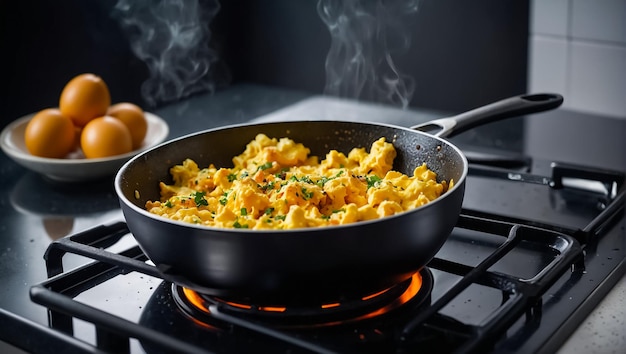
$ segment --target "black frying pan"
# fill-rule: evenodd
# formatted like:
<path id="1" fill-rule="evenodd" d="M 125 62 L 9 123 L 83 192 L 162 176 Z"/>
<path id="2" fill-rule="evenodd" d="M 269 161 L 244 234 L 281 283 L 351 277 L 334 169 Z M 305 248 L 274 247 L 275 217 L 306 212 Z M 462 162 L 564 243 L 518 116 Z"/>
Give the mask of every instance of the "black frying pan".
<path id="1" fill-rule="evenodd" d="M 202 292 L 258 303 L 286 305 L 293 302 L 314 301 L 339 301 L 342 297 L 355 294 L 368 295 L 404 280 L 428 263 L 441 247 L 454 227 L 461 210 L 468 167 L 467 160 L 458 148 L 440 137 L 447 137 L 486 122 L 552 109 L 561 105 L 563 98 L 555 94 L 538 94 L 512 97 L 454 117 L 430 122 L 412 129 L 384 124 L 338 121 L 294 121 L 230 126 L 196 133 L 166 142 L 133 158 L 120 169 L 115 179 L 115 186 L 128 227 L 145 253 L 163 273 L 166 279 Z M 189 157 L 201 166 L 232 167 L 232 157 L 240 154 L 259 132 L 271 137 L 288 137 L 309 147 L 312 155 L 323 157 L 331 148 L 346 153 L 355 147 L 370 147 L 372 142 L 382 137 L 393 143 L 397 151 L 394 169 L 407 174 L 424 162 L 437 173 L 440 180 L 455 180 L 455 186 L 436 200 L 422 207 L 397 215 L 376 220 L 332 227 L 274 231 L 212 228 L 174 221 L 147 212 L 144 207 L 147 200 L 159 200 L 159 181 L 171 183 L 170 168 Z M 436 136 L 416 130 L 436 126 L 444 127 Z"/>

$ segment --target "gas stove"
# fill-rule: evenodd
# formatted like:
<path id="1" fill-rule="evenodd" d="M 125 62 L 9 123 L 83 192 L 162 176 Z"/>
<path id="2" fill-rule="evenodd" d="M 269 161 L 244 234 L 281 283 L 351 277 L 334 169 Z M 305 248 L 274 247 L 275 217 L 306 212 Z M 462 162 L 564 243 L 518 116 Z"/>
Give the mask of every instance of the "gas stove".
<path id="1" fill-rule="evenodd" d="M 409 280 L 375 292 L 322 303 L 256 303 L 238 299 L 220 298 L 181 286 L 154 266 L 135 242 L 123 218 L 114 209 L 106 220 L 100 218 L 48 244 L 41 259 L 28 261 L 45 266 L 45 277 L 26 286 L 23 301 L 45 313 L 45 321 L 34 320 L 0 307 L 0 339 L 29 352 L 78 352 L 153 353 L 168 352 L 219 353 L 263 352 L 296 353 L 409 353 L 428 348 L 429 352 L 552 352 L 558 349 L 578 325 L 626 271 L 626 257 L 624 221 L 625 177 L 622 167 L 611 169 L 592 161 L 585 163 L 575 158 L 549 159 L 538 153 L 527 155 L 517 150 L 533 137 L 519 136 L 502 140 L 511 149 L 485 145 L 470 149 L 472 143 L 492 134 L 488 129 L 457 141 L 471 161 L 465 199 L 459 222 L 435 258 Z M 432 112 L 418 113 L 323 98 L 306 99 L 261 117 L 258 121 L 280 120 L 286 117 L 315 115 L 333 119 L 347 109 L 358 118 L 360 109 L 388 119 L 385 123 L 408 125 L 431 119 Z M 193 116 L 193 105 L 203 105 L 198 101 L 164 109 L 161 115 Z M 533 116 L 519 119 L 517 123 L 537 118 Z M 489 144 L 500 144 L 495 136 Z"/>
<path id="2" fill-rule="evenodd" d="M 572 188 L 543 186 L 549 204 L 535 207 L 554 209 L 569 201 L 576 201 L 583 214 L 597 213 L 581 228 L 569 229 L 556 221 L 552 222 L 465 209 L 456 228 L 435 258 L 409 281 L 377 293 L 336 303 L 303 306 L 294 308 L 243 303 L 209 296 L 176 285 L 149 262 L 137 245 L 117 252 L 107 250 L 133 240 L 124 222 L 101 226 L 52 242 L 45 256 L 49 279 L 31 289 L 31 300 L 48 308 L 50 329 L 89 342 L 75 327 L 90 326 L 95 333 L 95 344 L 99 349 L 117 352 L 129 352 L 136 340 L 137 349 L 149 352 L 293 352 L 354 352 L 365 353 L 414 352 L 422 348 L 437 348 L 442 352 L 517 351 L 526 346 L 530 352 L 543 348 L 559 331 L 569 316 L 561 310 L 563 297 L 584 298 L 589 287 L 583 279 L 590 270 L 590 247 L 602 247 L 614 237 L 622 237 L 615 222 L 624 204 L 623 175 L 609 171 L 596 170 L 595 180 L 611 186 L 606 194 Z M 492 189 L 511 184 L 521 186 L 525 183 L 511 177 L 511 171 L 498 177 L 493 169 L 473 167 L 476 177 L 467 181 L 470 190 L 480 189 L 481 182 Z M 93 258 L 94 262 L 73 270 L 63 268 L 63 257 L 68 253 Z M 551 178 L 574 178 L 581 171 L 568 166 L 574 177 L 561 175 L 559 164 L 554 164 Z M 148 299 L 137 307 L 127 304 L 125 296 L 138 297 L 133 291 Z M 612 249 L 610 253 L 617 263 L 621 250 Z M 591 178 L 591 170 L 585 169 L 585 178 Z M 527 192 L 514 198 L 526 198 Z M 122 313 L 111 313 L 118 308 Z"/>

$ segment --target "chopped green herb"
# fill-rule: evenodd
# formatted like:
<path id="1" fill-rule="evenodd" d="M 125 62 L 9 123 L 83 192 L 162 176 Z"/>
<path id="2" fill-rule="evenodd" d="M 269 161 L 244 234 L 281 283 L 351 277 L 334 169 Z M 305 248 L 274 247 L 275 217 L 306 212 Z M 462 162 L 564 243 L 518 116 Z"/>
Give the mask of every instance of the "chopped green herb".
<path id="1" fill-rule="evenodd" d="M 366 177 L 367 187 L 368 189 L 372 187 L 378 187 L 379 184 L 382 179 L 379 177 L 375 175 L 371 175 L 373 176 L 368 176 Z"/>
<path id="2" fill-rule="evenodd" d="M 305 188 L 303 187 L 301 190 L 303 195 L 303 199 L 306 200 L 310 199 L 312 198 L 314 193 L 309 191 Z"/>
<path id="3" fill-rule="evenodd" d="M 173 206 L 170 201 L 169 199 L 164 205 L 169 208 L 173 207 Z"/>
<path id="4" fill-rule="evenodd" d="M 323 176 L 323 177 L 319 179 L 316 183 L 318 186 L 323 187 L 323 185 L 327 182 L 333 178 L 329 178 L 325 176 Z"/>
<path id="5" fill-rule="evenodd" d="M 240 211 L 242 216 L 246 216 L 247 214 L 247 209 L 245 208 L 241 208 L 241 209 Z"/>
<path id="6" fill-rule="evenodd" d="M 322 214 L 321 219 L 325 220 L 329 220 L 330 218 L 331 217 L 327 215 L 323 215 Z"/>
<path id="7" fill-rule="evenodd" d="M 223 193 L 222 197 L 220 197 L 219 202 L 221 205 L 225 205 L 227 204 L 227 200 L 229 192 L 228 191 Z"/>
<path id="8" fill-rule="evenodd" d="M 334 213 L 345 212 L 345 208 L 340 208 L 342 209 L 334 210 L 331 212 Z"/>
<path id="9" fill-rule="evenodd" d="M 247 171 L 243 170 L 245 171 L 241 174 L 241 178 L 244 178 L 249 176 L 249 175 L 248 171 Z"/>
<path id="10" fill-rule="evenodd" d="M 273 164 L 272 162 L 267 162 L 259 166 L 258 167 L 257 172 L 261 170 L 265 170 L 271 168 Z"/>
<path id="11" fill-rule="evenodd" d="M 265 191 L 274 189 L 275 182 L 273 181 L 272 181 L 267 184 L 262 186 L 259 186 L 259 190 L 260 189 Z"/>
<path id="12" fill-rule="evenodd" d="M 282 168 L 281 168 L 280 172 L 275 174 L 276 179 L 277 178 L 284 179 L 286 178 L 286 172 L 290 171 L 288 167 L 284 167 Z"/>
<path id="13" fill-rule="evenodd" d="M 271 215 L 274 210 L 274 208 L 272 207 L 268 208 L 264 211 L 265 216 L 266 215 Z"/>
<path id="14" fill-rule="evenodd" d="M 242 228 L 247 229 L 248 227 L 248 225 L 246 224 L 241 224 L 237 221 L 235 221 L 233 225 L 234 228 Z"/>
<path id="15" fill-rule="evenodd" d="M 303 176 L 299 178 L 297 176 L 293 175 L 289 180 L 291 182 L 303 182 L 311 184 L 315 184 L 315 182 L 313 182 L 309 176 Z"/>
<path id="16" fill-rule="evenodd" d="M 237 175 L 234 173 L 232 173 L 227 176 L 228 181 L 231 182 L 235 181 L 237 179 Z"/>
<path id="17" fill-rule="evenodd" d="M 208 202 L 204 197 L 205 193 L 203 192 L 196 191 L 193 195 L 194 199 L 194 201 L 197 207 L 204 206 L 208 206 Z"/>
<path id="18" fill-rule="evenodd" d="M 283 220 L 283 222 L 286 218 L 286 215 L 279 215 L 275 216 L 275 219 L 278 220 Z"/>
<path id="19" fill-rule="evenodd" d="M 321 187 L 327 182 L 336 178 L 337 178 L 342 175 L 344 171 L 342 170 L 340 170 L 336 175 L 332 177 L 328 177 L 324 176 L 317 181 L 316 184 Z"/>

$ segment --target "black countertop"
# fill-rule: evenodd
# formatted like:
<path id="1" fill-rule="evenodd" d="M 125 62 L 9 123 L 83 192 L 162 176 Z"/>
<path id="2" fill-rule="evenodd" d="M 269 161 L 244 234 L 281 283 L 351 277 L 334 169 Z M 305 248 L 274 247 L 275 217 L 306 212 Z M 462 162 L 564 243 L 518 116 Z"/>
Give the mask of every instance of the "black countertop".
<path id="1" fill-rule="evenodd" d="M 0 153 L 0 253 L 0 308 L 43 324 L 47 321 L 45 309 L 32 303 L 28 293 L 31 286 L 46 279 L 46 272 L 43 257 L 45 250 L 53 240 L 122 217 L 113 187 L 113 176 L 98 181 L 66 184 L 51 181 L 18 165 L 4 153 Z M 461 135 L 451 140 L 463 149 L 468 150 L 523 154 L 542 159 L 583 164 L 626 172 L 626 120 L 595 116 L 558 109 L 553 111 L 491 124 Z M 200 95 L 154 110 L 170 127 L 169 139 L 205 129 L 246 122 L 282 108 L 315 97 L 308 93 L 254 85 L 237 85 L 213 94 Z M 393 115 L 370 116 L 380 122 L 408 126 L 443 116 L 440 112 L 416 110 L 407 111 L 395 110 Z M 362 108 L 375 110 L 381 106 L 364 104 Z M 341 118 L 326 114 L 322 119 Z M 79 264 L 85 261 L 80 259 L 70 260 Z"/>

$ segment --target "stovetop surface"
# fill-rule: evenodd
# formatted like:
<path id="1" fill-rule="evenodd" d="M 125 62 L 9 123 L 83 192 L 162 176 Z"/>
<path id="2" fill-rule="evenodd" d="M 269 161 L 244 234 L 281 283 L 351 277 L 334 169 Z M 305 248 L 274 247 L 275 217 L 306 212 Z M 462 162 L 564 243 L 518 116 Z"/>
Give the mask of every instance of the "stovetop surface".
<path id="1" fill-rule="evenodd" d="M 123 220 L 112 185 L 112 178 L 87 184 L 62 185 L 25 170 L 1 153 L 0 158 L 1 195 L 0 204 L 4 211 L 0 216 L 0 280 L 5 284 L 0 290 L 0 308 L 36 323 L 47 325 L 46 309 L 30 301 L 29 288 L 47 279 L 43 254 L 53 240 L 99 225 Z M 521 155 L 532 157 L 530 165 L 515 170 L 549 176 L 552 162 L 573 163 L 619 171 L 626 171 L 626 121 L 559 110 L 522 117 L 476 129 L 451 140 L 464 150 L 517 157 Z M 250 121 L 255 118 L 261 121 L 280 119 L 296 114 L 299 119 L 358 119 L 407 126 L 443 116 L 440 112 L 422 111 L 405 111 L 369 104 L 361 104 L 317 96 L 311 97 L 306 93 L 242 84 L 211 96 L 196 96 L 184 102 L 164 107 L 155 112 L 170 124 L 170 138 L 204 129 Z M 590 195 L 596 198 L 594 193 L 553 191 L 547 185 L 521 183 L 513 180 L 498 180 L 476 176 L 468 179 L 464 208 L 472 213 L 495 212 L 507 218 L 529 220 L 538 225 L 549 224 L 568 232 L 586 226 L 598 213 L 603 198 L 589 202 Z M 624 224 L 623 218 L 611 231 L 611 237 L 594 243 L 586 252 L 587 270 L 580 279 L 563 279 L 555 286 L 557 291 L 548 293 L 544 301 L 545 311 L 562 311 L 573 296 L 587 297 L 624 262 L 625 252 Z M 159 279 L 132 273 L 119 280 L 121 284 L 113 290 L 98 289 L 95 295 L 84 294 L 91 300 L 100 298 L 107 307 L 116 300 L 124 303 L 138 320 L 148 298 L 163 296 L 160 292 L 167 287 Z M 66 258 L 66 269 L 85 263 L 85 258 L 76 256 Z M 138 289 L 123 287 L 132 281 L 143 285 Z M 585 300 L 574 299 L 583 307 Z M 580 317 L 587 313 L 587 309 L 576 316 Z M 596 299 L 586 307 L 594 307 Z M 570 294 L 567 289 L 578 289 Z"/>

